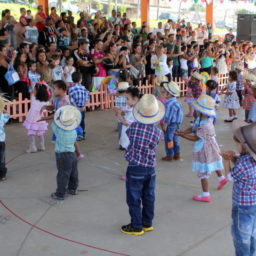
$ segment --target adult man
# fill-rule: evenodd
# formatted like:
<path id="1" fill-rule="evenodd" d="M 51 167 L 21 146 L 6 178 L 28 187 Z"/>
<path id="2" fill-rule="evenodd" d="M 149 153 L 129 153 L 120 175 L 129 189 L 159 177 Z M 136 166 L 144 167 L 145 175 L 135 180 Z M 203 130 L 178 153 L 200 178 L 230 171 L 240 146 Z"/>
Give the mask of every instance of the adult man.
<path id="1" fill-rule="evenodd" d="M 157 34 L 158 32 L 162 34 L 163 35 L 164 35 L 164 31 L 163 27 L 162 22 L 158 22 L 158 28 L 155 28 L 154 30 L 154 34 Z"/>
<path id="2" fill-rule="evenodd" d="M 38 9 L 38 11 L 35 17 L 35 21 L 37 29 L 38 29 L 39 35 L 39 40 L 38 38 L 39 44 L 44 44 L 44 31 L 43 33 L 46 23 L 46 17 L 47 17 L 45 13 L 43 11 L 43 6 L 41 5 L 39 5 L 37 9 Z"/>
<path id="3" fill-rule="evenodd" d="M 225 43 L 229 43 L 233 41 L 234 41 L 235 37 L 233 34 L 233 30 L 231 29 L 229 29 L 229 31 L 225 36 L 225 40 L 224 38 Z"/>

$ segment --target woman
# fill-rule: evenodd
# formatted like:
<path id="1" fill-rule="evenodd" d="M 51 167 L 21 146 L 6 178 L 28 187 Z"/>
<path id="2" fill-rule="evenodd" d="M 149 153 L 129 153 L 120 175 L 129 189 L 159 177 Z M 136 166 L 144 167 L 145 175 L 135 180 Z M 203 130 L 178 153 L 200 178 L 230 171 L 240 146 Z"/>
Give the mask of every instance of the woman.
<path id="1" fill-rule="evenodd" d="M 56 11 L 56 8 L 54 7 L 51 8 L 50 18 L 53 20 L 54 24 L 58 21 L 60 20 L 60 18 Z"/>
<path id="2" fill-rule="evenodd" d="M 18 66 L 21 64 L 27 64 L 28 58 L 27 59 L 27 54 L 23 52 L 19 52 L 17 55 L 17 56 L 14 63 L 14 67 L 17 71 Z"/>
<path id="3" fill-rule="evenodd" d="M 211 69 L 213 65 L 215 56 L 213 53 L 213 49 L 211 44 L 206 44 L 205 47 L 205 49 L 203 53 L 200 61 L 201 65 L 201 72 L 207 72 L 210 76 L 211 72 Z"/>
<path id="4" fill-rule="evenodd" d="M 103 65 L 103 61 L 105 58 L 105 54 L 103 51 L 103 41 L 101 40 L 97 40 L 99 41 L 96 41 L 94 48 L 92 52 L 92 58 L 94 62 L 96 65 L 97 73 L 94 75 L 92 83 L 93 85 L 93 89 L 95 90 L 99 90 L 100 88 L 101 83 L 104 78 L 107 75 L 106 70 Z"/>
<path id="5" fill-rule="evenodd" d="M 109 65 L 108 71 L 108 75 L 114 76 L 115 79 L 118 83 L 119 75 L 119 70 L 117 66 L 118 64 L 119 57 L 117 53 L 117 45 L 115 43 L 111 42 L 109 46 L 109 48 L 106 55 L 105 61 L 109 63 L 108 65 Z"/>
<path id="6" fill-rule="evenodd" d="M 155 84 L 155 70 L 151 68 L 151 58 L 152 56 L 155 52 L 155 45 L 156 45 L 155 41 L 150 41 L 148 47 L 147 46 L 146 58 L 146 62 L 147 62 L 145 67 L 146 75 L 147 80 L 149 84 Z"/>
<path id="7" fill-rule="evenodd" d="M 52 80 L 52 70 L 49 65 L 49 63 L 46 59 L 46 55 L 45 50 L 41 50 L 37 52 L 37 74 L 38 72 L 41 76 L 41 80 L 46 82 L 49 86 L 51 86 Z"/>
<path id="8" fill-rule="evenodd" d="M 143 83 L 145 79 L 146 75 L 145 70 L 145 66 L 147 62 L 145 58 L 142 54 L 142 48 L 140 44 L 134 47 L 134 52 L 131 56 L 131 63 L 134 68 L 139 72 L 136 78 L 135 76 L 134 83 L 132 84 L 136 85 L 134 86 L 139 85 L 140 80 Z"/>
<path id="9" fill-rule="evenodd" d="M 248 71 L 253 73 L 256 74 L 256 56 L 254 52 L 253 53 L 253 48 L 251 47 L 249 47 L 246 53 L 245 58 L 247 64 L 248 70 Z"/>
<path id="10" fill-rule="evenodd" d="M 9 41 L 10 45 L 14 47 L 16 50 L 17 45 L 16 44 L 16 36 L 14 32 L 14 27 L 17 22 L 16 21 L 12 15 L 11 17 L 11 13 L 9 9 L 5 9 L 7 10 L 2 11 L 2 27 L 4 28 L 8 31 L 9 37 Z"/>
<path id="11" fill-rule="evenodd" d="M 29 56 L 29 60 L 32 61 L 36 61 L 37 50 L 38 46 L 37 43 L 32 43 L 30 46 Z"/>
<path id="12" fill-rule="evenodd" d="M 228 55 L 224 46 L 225 45 L 221 45 L 218 51 L 219 51 L 216 59 L 216 66 L 219 72 L 219 74 L 227 74 L 228 72 L 227 62 L 226 59 Z"/>

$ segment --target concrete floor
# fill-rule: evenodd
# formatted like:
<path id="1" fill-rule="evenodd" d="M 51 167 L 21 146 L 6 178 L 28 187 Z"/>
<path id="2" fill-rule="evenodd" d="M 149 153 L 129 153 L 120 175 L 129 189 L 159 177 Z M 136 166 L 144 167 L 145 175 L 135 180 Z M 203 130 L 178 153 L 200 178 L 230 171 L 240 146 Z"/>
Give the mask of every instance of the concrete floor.
<path id="1" fill-rule="evenodd" d="M 77 256 L 81 255 L 98 256 L 123 255 L 138 256 L 233 256 L 234 252 L 230 233 L 231 195 L 232 183 L 228 184 L 220 193 L 216 188 L 218 184 L 216 176 L 212 175 L 210 182 L 210 187 L 214 202 L 207 204 L 195 202 L 191 199 L 193 195 L 201 191 L 199 182 L 195 173 L 191 172 L 192 143 L 182 140 L 182 160 L 174 163 L 158 162 L 158 180 L 156 190 L 156 206 L 154 223 L 155 231 L 140 237 L 129 236 L 119 233 L 120 226 L 129 223 L 129 216 L 125 198 L 125 183 L 119 179 L 120 175 L 125 173 L 127 163 L 122 158 L 123 153 L 118 150 L 115 118 L 112 111 L 86 113 L 87 129 L 87 141 L 79 143 L 81 150 L 86 154 L 86 158 L 79 163 L 80 181 L 80 189 L 89 191 L 81 191 L 79 195 L 67 198 L 63 203 L 52 201 L 49 196 L 56 188 L 55 180 L 56 170 L 53 145 L 50 141 L 50 130 L 47 136 L 47 150 L 41 153 L 18 155 L 25 151 L 27 140 L 25 130 L 20 124 L 12 124 L 7 126 L 7 161 L 11 160 L 8 165 L 8 180 L 0 184 L 0 198 L 4 204 L 19 216 L 52 234 L 41 231 L 20 220 L 0 204 L 0 240 L 1 256 Z M 217 126 L 217 138 L 222 149 L 234 149 L 230 124 L 224 124 L 223 120 L 227 115 L 226 110 L 219 110 L 220 117 Z M 164 155 L 163 140 L 158 149 L 158 159 Z M 85 246 L 85 244 L 120 253 L 115 254 L 94 248 Z M 185 118 L 184 129 L 189 123 L 189 119 Z M 54 235 L 54 234 L 74 241 L 70 242 Z"/>

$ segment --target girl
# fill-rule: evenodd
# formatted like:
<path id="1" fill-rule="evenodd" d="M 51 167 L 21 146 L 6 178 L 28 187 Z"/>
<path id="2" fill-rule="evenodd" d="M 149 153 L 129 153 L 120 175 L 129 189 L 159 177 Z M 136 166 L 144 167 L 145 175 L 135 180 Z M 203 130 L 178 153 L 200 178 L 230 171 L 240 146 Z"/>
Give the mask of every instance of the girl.
<path id="1" fill-rule="evenodd" d="M 67 63 L 67 64 L 64 68 L 64 73 L 65 81 L 68 86 L 68 87 L 72 85 L 73 81 L 72 79 L 72 75 L 76 70 L 74 66 L 73 67 L 74 62 L 74 58 L 71 56 L 69 57 L 68 57 L 66 61 Z"/>
<path id="2" fill-rule="evenodd" d="M 38 151 L 44 151 L 45 149 L 45 140 L 44 135 L 47 130 L 48 124 L 46 121 L 39 121 L 42 117 L 41 109 L 49 104 L 49 100 L 48 85 L 44 82 L 40 82 L 35 85 L 34 90 L 34 95 L 32 96 L 32 100 L 30 109 L 26 117 L 26 119 L 23 125 L 27 130 L 27 134 L 29 138 L 29 147 L 26 152 L 29 153 L 34 153 Z M 38 148 L 36 146 L 36 137 L 39 137 L 40 142 Z"/>
<path id="3" fill-rule="evenodd" d="M 229 74 L 229 81 L 226 87 L 221 91 L 225 94 L 224 103 L 224 108 L 228 108 L 229 112 L 229 118 L 226 119 L 225 122 L 231 122 L 236 119 L 237 119 L 236 113 L 236 109 L 238 109 L 240 108 L 239 99 L 236 91 L 237 77 L 237 73 L 234 71 L 230 71 Z"/>
<path id="4" fill-rule="evenodd" d="M 177 131 L 176 134 L 188 140 L 195 142 L 193 152 L 193 157 L 192 170 L 198 173 L 198 177 L 200 178 L 203 192 L 201 195 L 197 195 L 192 198 L 196 201 L 205 202 L 211 202 L 211 197 L 209 191 L 208 179 L 211 173 L 215 171 L 219 179 L 219 183 L 218 190 L 221 190 L 228 180 L 223 176 L 220 170 L 224 170 L 223 169 L 222 159 L 220 155 L 220 150 L 217 142 L 215 138 L 216 135 L 212 117 L 215 117 L 215 105 L 214 101 L 210 96 L 202 94 L 197 100 L 192 103 L 193 108 L 197 111 L 197 118 L 193 126 L 184 131 Z M 188 135 L 192 133 L 194 135 Z"/>
<path id="5" fill-rule="evenodd" d="M 252 74 L 245 74 L 244 77 L 245 82 L 244 84 L 244 88 L 242 92 L 243 98 L 242 102 L 242 106 L 245 111 L 245 121 L 248 122 L 249 120 L 249 113 L 251 109 L 253 104 L 255 101 L 254 93 L 252 88 L 252 84 L 255 80 L 256 82 L 256 77 Z"/>

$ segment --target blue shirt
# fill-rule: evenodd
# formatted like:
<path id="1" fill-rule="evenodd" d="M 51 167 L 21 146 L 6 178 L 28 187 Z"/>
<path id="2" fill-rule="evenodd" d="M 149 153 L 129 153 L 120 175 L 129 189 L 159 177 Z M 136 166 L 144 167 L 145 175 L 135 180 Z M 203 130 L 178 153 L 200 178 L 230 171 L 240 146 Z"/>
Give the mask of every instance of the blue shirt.
<path id="1" fill-rule="evenodd" d="M 53 122 L 51 126 L 54 133 L 56 137 L 55 147 L 55 151 L 56 153 L 69 152 L 75 152 L 75 147 L 74 145 L 76 141 L 77 137 L 77 133 L 75 129 L 70 131 L 64 130 L 60 128 Z"/>
<path id="2" fill-rule="evenodd" d="M 183 121 L 183 112 L 181 103 L 174 97 L 172 97 L 166 101 L 165 108 L 165 112 L 164 121 L 167 125 L 172 124 L 181 124 Z"/>
<path id="3" fill-rule="evenodd" d="M 71 104 L 72 104 L 80 108 L 85 106 L 87 101 L 89 100 L 90 94 L 88 90 L 82 85 L 80 84 L 74 84 L 69 90 L 69 96 Z"/>
<path id="4" fill-rule="evenodd" d="M 147 167 L 154 167 L 156 164 L 156 148 L 160 140 L 161 136 L 161 131 L 153 124 L 144 124 L 137 122 L 133 122 L 129 127 L 126 132 L 129 139 L 130 143 L 125 154 L 125 158 L 130 164 L 135 165 Z"/>
<path id="5" fill-rule="evenodd" d="M 0 142 L 4 142 L 6 138 L 6 135 L 4 127 L 5 125 L 8 121 L 10 117 L 9 114 L 6 113 L 2 114 L 4 113 L 0 114 Z"/>
<path id="6" fill-rule="evenodd" d="M 116 97 L 115 98 L 115 106 L 121 109 L 123 109 L 127 107 L 128 106 L 126 102 L 126 96 L 118 96 Z"/>

